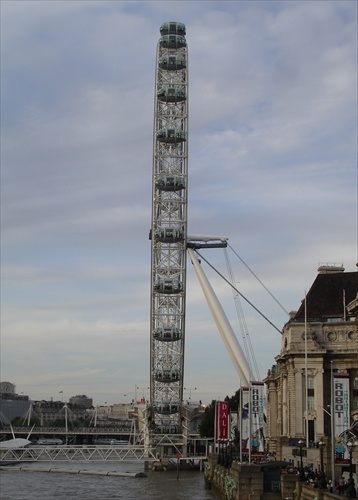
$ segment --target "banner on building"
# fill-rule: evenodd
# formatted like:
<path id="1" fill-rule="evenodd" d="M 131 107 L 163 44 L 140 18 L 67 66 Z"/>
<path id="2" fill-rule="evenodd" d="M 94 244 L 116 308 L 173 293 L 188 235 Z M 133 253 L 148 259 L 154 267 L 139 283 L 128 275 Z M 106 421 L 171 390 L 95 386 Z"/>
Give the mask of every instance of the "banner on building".
<path id="1" fill-rule="evenodd" d="M 264 407 L 265 390 L 263 382 L 251 382 L 251 410 L 250 414 L 251 420 L 251 452 L 255 454 L 259 454 L 264 453 L 265 449 L 265 430 Z"/>
<path id="2" fill-rule="evenodd" d="M 225 439 L 229 439 L 229 404 L 226 400 L 225 402 L 217 401 L 215 408 L 215 444 L 220 440 Z"/>
<path id="3" fill-rule="evenodd" d="M 333 414 L 335 446 L 335 463 L 349 463 L 349 451 L 347 446 L 347 442 L 349 438 L 350 421 L 349 414 L 349 375 L 346 373 L 338 373 L 333 375 Z"/>
<path id="4" fill-rule="evenodd" d="M 238 441 L 237 440 L 238 430 L 238 413 L 236 412 L 230 412 L 230 433 L 229 438 L 234 442 Z"/>

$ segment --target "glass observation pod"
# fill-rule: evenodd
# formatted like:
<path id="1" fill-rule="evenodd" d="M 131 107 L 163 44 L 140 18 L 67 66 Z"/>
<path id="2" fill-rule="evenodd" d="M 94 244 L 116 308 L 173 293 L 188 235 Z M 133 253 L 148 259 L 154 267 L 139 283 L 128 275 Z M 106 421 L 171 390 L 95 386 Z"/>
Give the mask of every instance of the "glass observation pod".
<path id="1" fill-rule="evenodd" d="M 178 176 L 165 176 L 158 178 L 156 181 L 156 187 L 161 190 L 166 191 L 176 191 L 180 190 L 185 189 L 185 181 L 184 177 Z"/>
<path id="2" fill-rule="evenodd" d="M 161 25 L 160 30 L 160 34 L 163 35 L 171 34 L 184 35 L 186 34 L 186 29 L 185 24 L 178 22 L 166 22 Z"/>
<path id="3" fill-rule="evenodd" d="M 155 425 L 154 433 L 158 434 L 179 434 L 183 431 L 179 425 L 169 423 L 167 424 L 163 423 L 165 424 L 159 425 Z"/>
<path id="4" fill-rule="evenodd" d="M 159 40 L 159 43 L 162 48 L 177 49 L 181 48 L 186 46 L 186 40 L 185 36 L 170 34 L 162 36 L 161 36 Z"/>
<path id="5" fill-rule="evenodd" d="M 171 327 L 163 327 L 159 328 L 156 328 L 153 332 L 153 337 L 155 340 L 167 342 L 177 341 L 181 339 L 182 338 L 182 334 L 180 329 Z"/>
<path id="6" fill-rule="evenodd" d="M 154 412 L 161 414 L 165 414 L 168 415 L 178 413 L 179 409 L 179 405 L 180 406 L 178 402 L 167 401 L 163 400 L 164 401 L 158 401 L 154 402 L 153 407 Z"/>
<path id="7" fill-rule="evenodd" d="M 160 279 L 164 277 L 164 279 L 170 279 L 175 278 L 179 279 L 181 273 L 181 269 L 179 268 L 169 267 L 171 268 L 163 267 L 164 268 L 158 267 L 157 272 L 158 270 L 158 274 L 157 279 Z"/>
<path id="8" fill-rule="evenodd" d="M 168 70 L 172 71 L 181 70 L 186 68 L 186 59 L 183 57 L 172 54 L 170 55 L 166 55 L 161 57 L 158 62 L 159 67 L 164 70 Z"/>
<path id="9" fill-rule="evenodd" d="M 175 369 L 167 369 L 163 368 L 165 369 L 156 369 L 153 373 L 154 379 L 159 382 L 167 383 L 176 382 L 180 380 L 181 378 L 181 374 L 179 370 Z"/>
<path id="10" fill-rule="evenodd" d="M 166 294 L 173 294 L 180 293 L 183 289 L 183 287 L 182 282 L 177 279 L 158 279 L 154 284 L 154 291 L 159 293 Z"/>
<path id="11" fill-rule="evenodd" d="M 155 230 L 155 239 L 158 241 L 166 243 L 172 243 L 182 241 L 184 238 L 184 232 L 182 229 L 172 228 L 168 227 L 170 228 L 159 228 Z"/>
<path id="12" fill-rule="evenodd" d="M 172 103 L 183 102 L 186 98 L 186 93 L 184 89 L 179 87 L 167 86 L 169 87 L 164 87 L 160 89 L 157 93 L 157 97 L 159 101 L 163 102 Z"/>
<path id="13" fill-rule="evenodd" d="M 161 129 L 156 133 L 157 139 L 159 142 L 170 143 L 180 143 L 186 141 L 186 134 L 183 130 L 179 129 L 175 129 L 169 128 L 171 129 Z"/>

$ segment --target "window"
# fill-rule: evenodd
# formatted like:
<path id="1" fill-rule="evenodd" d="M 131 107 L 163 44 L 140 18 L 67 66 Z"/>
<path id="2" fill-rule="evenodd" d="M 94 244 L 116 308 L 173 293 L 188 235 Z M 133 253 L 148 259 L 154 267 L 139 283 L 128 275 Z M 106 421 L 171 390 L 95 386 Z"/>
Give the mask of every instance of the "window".
<path id="1" fill-rule="evenodd" d="M 314 389 L 314 377 L 308 377 L 307 382 L 307 388 L 310 389 Z"/>
<path id="2" fill-rule="evenodd" d="M 352 405 L 352 409 L 354 410 L 358 410 L 358 396 L 353 395 L 355 396 L 353 396 Z"/>
<path id="3" fill-rule="evenodd" d="M 307 403 L 308 403 L 307 407 L 308 405 L 308 410 L 314 410 L 315 408 L 315 403 L 314 396 L 308 396 Z"/>

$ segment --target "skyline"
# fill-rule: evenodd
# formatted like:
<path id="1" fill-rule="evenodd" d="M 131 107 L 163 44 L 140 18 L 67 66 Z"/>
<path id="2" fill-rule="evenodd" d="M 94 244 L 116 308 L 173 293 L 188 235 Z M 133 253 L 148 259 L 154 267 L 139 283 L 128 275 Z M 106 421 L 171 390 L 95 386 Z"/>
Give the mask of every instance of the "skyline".
<path id="1" fill-rule="evenodd" d="M 357 271 L 357 4 L 348 1 L 318 2 L 195 1 L 187 2 L 75 2 L 6 1 L 1 2 L 1 126 L 1 249 L 2 257 L 1 380 L 15 383 L 17 391 L 36 399 L 85 394 L 97 404 L 131 401 L 137 385 L 140 397 L 149 385 L 150 240 L 155 60 L 160 24 L 169 20 L 186 24 L 189 62 L 189 174 L 188 233 L 226 235 L 232 247 L 288 311 L 297 309 L 315 278 L 320 262 L 343 264 L 347 272 Z M 184 388 L 206 403 L 234 394 L 240 384 L 210 314 L 195 274 L 188 260 Z M 241 303 L 262 378 L 274 363 L 281 347 L 281 335 L 245 303 Z M 280 329 L 289 318 L 230 249 L 228 251 L 239 290 Z M 203 263 L 206 272 L 242 345 L 242 336 L 230 288 Z M 218 250 L 202 250 L 204 257 L 227 276 L 223 252 Z"/>

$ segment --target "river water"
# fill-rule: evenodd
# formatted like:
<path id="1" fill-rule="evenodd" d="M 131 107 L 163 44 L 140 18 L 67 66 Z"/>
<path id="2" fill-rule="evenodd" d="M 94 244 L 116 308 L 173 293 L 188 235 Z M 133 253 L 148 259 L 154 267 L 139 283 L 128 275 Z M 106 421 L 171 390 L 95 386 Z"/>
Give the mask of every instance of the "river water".
<path id="1" fill-rule="evenodd" d="M 145 499 L 162 500 L 210 500 L 217 499 L 213 491 L 205 490 L 204 476 L 203 472 L 195 471 L 180 471 L 178 480 L 176 471 L 145 471 L 146 477 L 121 477 L 94 475 L 75 474 L 55 472 L 46 472 L 50 469 L 82 470 L 106 472 L 112 471 L 136 473 L 144 471 L 143 464 L 132 462 L 121 463 L 115 462 L 93 463 L 57 463 L 42 463 L 21 464 L 24 468 L 43 469 L 45 472 L 35 472 L 16 470 L 11 466 L 4 468 L 0 471 L 0 500 L 36 500 L 44 500 L 76 498 L 89 500 L 100 499 L 116 499 L 139 500 Z"/>

